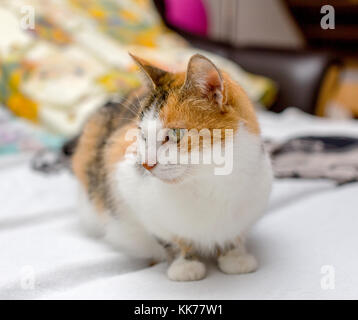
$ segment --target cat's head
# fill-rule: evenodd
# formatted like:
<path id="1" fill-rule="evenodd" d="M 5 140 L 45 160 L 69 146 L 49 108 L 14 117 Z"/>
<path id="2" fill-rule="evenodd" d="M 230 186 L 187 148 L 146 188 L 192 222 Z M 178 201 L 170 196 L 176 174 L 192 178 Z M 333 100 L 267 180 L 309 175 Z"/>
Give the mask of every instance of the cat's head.
<path id="1" fill-rule="evenodd" d="M 211 61 L 202 55 L 196 54 L 189 60 L 186 72 L 174 73 L 163 70 L 140 58 L 132 56 L 143 73 L 148 90 L 147 98 L 142 101 L 138 127 L 140 131 L 139 140 L 142 146 L 140 153 L 142 157 L 142 164 L 147 172 L 166 182 L 178 182 L 208 165 L 207 161 L 204 165 L 203 154 L 209 155 L 215 143 L 222 144 L 225 138 L 225 133 L 234 135 L 238 128 L 240 120 L 247 121 L 241 116 L 246 110 L 239 110 L 246 107 L 240 105 L 237 93 L 232 92 L 237 85 L 226 75 L 222 73 Z M 245 103 L 251 104 L 240 87 L 239 92 L 243 94 Z M 177 154 L 172 153 L 177 149 Z M 201 159 L 196 163 L 198 157 Z"/>

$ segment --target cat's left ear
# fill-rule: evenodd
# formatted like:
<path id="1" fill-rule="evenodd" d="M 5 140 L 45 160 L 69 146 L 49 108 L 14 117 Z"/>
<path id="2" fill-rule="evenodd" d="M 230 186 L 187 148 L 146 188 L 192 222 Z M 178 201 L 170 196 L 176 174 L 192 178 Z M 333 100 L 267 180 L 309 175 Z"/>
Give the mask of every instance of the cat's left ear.
<path id="1" fill-rule="evenodd" d="M 151 64 L 147 61 L 136 56 L 130 53 L 129 54 L 136 63 L 138 65 L 145 76 L 146 83 L 151 89 L 155 89 L 159 84 L 161 78 L 167 74 L 168 72 L 161 69 Z"/>
<path id="2" fill-rule="evenodd" d="M 198 93 L 202 96 L 207 97 L 212 100 L 221 108 L 223 108 L 224 93 L 223 92 L 224 89 L 222 76 L 219 69 L 208 59 L 202 55 L 198 54 L 192 56 L 188 64 L 185 83 L 184 84 L 183 89 Z"/>

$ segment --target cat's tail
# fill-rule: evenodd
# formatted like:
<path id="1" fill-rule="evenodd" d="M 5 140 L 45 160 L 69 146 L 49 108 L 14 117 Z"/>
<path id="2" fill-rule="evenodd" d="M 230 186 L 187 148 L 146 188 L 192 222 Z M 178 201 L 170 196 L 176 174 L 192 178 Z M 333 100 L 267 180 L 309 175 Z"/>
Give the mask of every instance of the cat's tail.
<path id="1" fill-rule="evenodd" d="M 48 174 L 56 173 L 65 169 L 69 169 L 71 172 L 71 159 L 74 153 L 79 140 L 79 136 L 77 136 L 64 143 L 61 149 L 57 150 L 53 150 L 49 148 L 47 148 L 40 150 L 35 154 L 31 160 L 31 167 L 33 170 Z"/>

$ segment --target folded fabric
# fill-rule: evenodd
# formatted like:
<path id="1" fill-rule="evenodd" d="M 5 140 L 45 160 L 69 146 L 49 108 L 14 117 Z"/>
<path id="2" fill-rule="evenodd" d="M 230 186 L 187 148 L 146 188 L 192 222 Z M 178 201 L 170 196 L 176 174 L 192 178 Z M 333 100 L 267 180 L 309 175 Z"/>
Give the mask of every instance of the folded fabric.
<path id="1" fill-rule="evenodd" d="M 298 137 L 281 144 L 268 144 L 271 153 L 275 176 L 278 178 L 294 178 L 317 179 L 330 179 L 335 181 L 339 184 L 343 184 L 358 181 L 358 138 L 339 136 L 323 137 L 325 136 L 308 136 L 306 137 Z"/>

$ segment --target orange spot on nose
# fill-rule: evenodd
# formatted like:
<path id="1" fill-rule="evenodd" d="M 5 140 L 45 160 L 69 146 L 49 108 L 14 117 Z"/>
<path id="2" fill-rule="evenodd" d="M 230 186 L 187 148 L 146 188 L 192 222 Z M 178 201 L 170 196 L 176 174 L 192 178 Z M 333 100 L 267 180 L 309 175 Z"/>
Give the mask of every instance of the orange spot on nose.
<path id="1" fill-rule="evenodd" d="M 156 163 L 152 165 L 146 164 L 148 163 L 143 163 L 143 165 L 142 163 L 143 167 L 149 171 L 153 169 L 157 164 Z"/>

